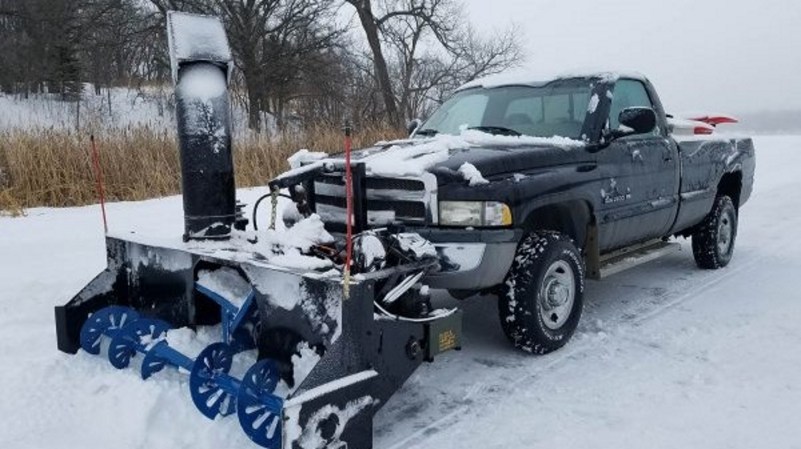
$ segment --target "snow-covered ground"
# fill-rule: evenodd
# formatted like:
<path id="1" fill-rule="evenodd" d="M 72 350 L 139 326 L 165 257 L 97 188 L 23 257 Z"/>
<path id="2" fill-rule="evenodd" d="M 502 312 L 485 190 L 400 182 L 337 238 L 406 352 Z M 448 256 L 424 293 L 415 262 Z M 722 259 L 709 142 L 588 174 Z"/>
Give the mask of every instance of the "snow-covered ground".
<path id="1" fill-rule="evenodd" d="M 801 226 L 801 135 L 756 138 L 757 174 L 755 193 L 742 211 L 736 253 L 730 267 L 715 272 L 696 269 L 686 241 L 681 252 L 587 286 L 585 314 L 577 336 L 565 348 L 547 356 L 534 357 L 511 350 L 498 328 L 494 299 L 477 297 L 466 301 L 464 350 L 440 356 L 435 363 L 423 366 L 376 416 L 376 448 L 524 448 L 541 447 L 582 448 L 801 448 L 801 326 L 801 294 L 794 279 L 801 270 L 801 241 L 796 237 Z M 102 227 L 97 206 L 66 209 L 32 209 L 26 217 L 0 219 L 0 449 L 252 448 L 233 417 L 210 423 L 192 405 L 184 375 L 164 373 L 143 383 L 134 369 L 117 371 L 104 359 L 81 353 L 71 357 L 55 349 L 53 307 L 66 301 L 104 267 Z M 108 205 L 111 230 L 136 228 L 141 234 L 181 234 L 181 198 L 173 197 L 159 200 Z M 240 191 L 240 197 L 249 202 L 264 190 Z"/>
<path id="2" fill-rule="evenodd" d="M 60 101 L 57 95 L 35 94 L 26 99 L 20 96 L 0 94 L 0 130 L 40 128 L 73 129 L 79 124 L 83 128 L 92 127 L 123 128 L 131 126 L 147 126 L 156 130 L 174 130 L 174 106 L 170 97 L 172 87 L 135 89 L 121 88 L 103 89 L 100 95 L 96 95 L 92 87 L 87 84 L 79 106 L 77 102 Z"/>
<path id="3" fill-rule="evenodd" d="M 146 127 L 158 131 L 175 132 L 175 109 L 172 85 L 146 86 L 139 88 L 115 87 L 110 89 L 102 88 L 100 95 L 96 95 L 91 84 L 86 84 L 81 99 L 80 105 L 76 102 L 60 100 L 58 95 L 42 94 L 33 94 L 26 98 L 20 95 L 9 95 L 0 93 L 0 131 L 40 129 L 75 130 L 79 125 L 82 130 L 111 129 L 123 129 L 131 127 Z M 235 124 L 247 124 L 247 112 L 238 101 L 233 100 L 231 106 Z M 263 127 L 270 132 L 276 131 L 275 119 L 271 114 L 263 113 Z M 248 133 L 247 126 L 241 125 L 233 130 L 236 135 Z"/>

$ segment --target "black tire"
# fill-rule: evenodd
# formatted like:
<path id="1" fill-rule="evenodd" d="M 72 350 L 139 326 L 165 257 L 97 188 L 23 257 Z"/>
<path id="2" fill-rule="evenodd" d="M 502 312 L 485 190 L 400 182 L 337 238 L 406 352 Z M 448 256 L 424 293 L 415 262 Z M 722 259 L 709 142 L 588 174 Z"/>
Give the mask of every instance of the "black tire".
<path id="1" fill-rule="evenodd" d="M 738 221 L 737 212 L 731 199 L 727 196 L 720 196 L 716 198 L 710 212 L 692 236 L 692 247 L 695 260 L 699 267 L 705 269 L 716 269 L 724 267 L 729 263 L 732 257 L 737 233 L 737 225 Z"/>
<path id="2" fill-rule="evenodd" d="M 582 311 L 585 273 L 581 255 L 570 238 L 559 233 L 548 231 L 539 231 L 525 236 L 518 247 L 513 264 L 499 293 L 499 316 L 502 329 L 515 347 L 532 354 L 546 354 L 564 346 L 572 336 L 579 322 Z M 567 289 L 572 287 L 572 293 Z"/>

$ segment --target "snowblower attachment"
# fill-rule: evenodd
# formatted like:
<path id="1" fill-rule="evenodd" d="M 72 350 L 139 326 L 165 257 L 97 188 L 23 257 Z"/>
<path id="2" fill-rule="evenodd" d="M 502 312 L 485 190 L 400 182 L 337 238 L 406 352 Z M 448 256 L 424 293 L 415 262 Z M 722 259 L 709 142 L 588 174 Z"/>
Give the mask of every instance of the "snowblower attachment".
<path id="1" fill-rule="evenodd" d="M 178 101 L 178 120 L 184 192 L 185 235 L 155 242 L 136 234 L 106 237 L 108 267 L 64 306 L 55 307 L 58 347 L 68 354 L 82 350 L 105 357 L 118 370 L 134 365 L 144 380 L 172 368 L 188 374 L 191 401 L 208 419 L 235 414 L 245 434 L 258 446 L 275 449 L 372 448 L 372 417 L 423 361 L 430 361 L 441 352 L 461 347 L 461 312 L 457 310 L 432 310 L 426 290 L 418 281 L 439 263 L 432 245 L 418 235 L 397 230 L 356 228 L 356 253 L 348 296 L 343 295 L 342 237 L 327 234 L 317 216 L 309 215 L 291 229 L 247 232 L 235 204 L 230 145 L 227 81 L 230 57 L 221 22 L 209 17 L 170 13 L 169 34 Z M 287 189 L 295 196 L 309 180 L 324 171 L 328 177 L 342 172 L 342 167 L 314 166 L 271 181 L 271 192 Z M 186 342 L 187 327 L 207 336 L 212 330 L 219 336 L 202 350 Z M 367 223 L 364 205 L 354 208 L 353 223 Z M 288 242 L 311 239 L 308 230 L 327 241 L 295 246 Z M 353 197 L 364 198 L 363 182 L 354 182 Z M 357 178 L 364 173 L 364 166 L 353 166 Z"/>

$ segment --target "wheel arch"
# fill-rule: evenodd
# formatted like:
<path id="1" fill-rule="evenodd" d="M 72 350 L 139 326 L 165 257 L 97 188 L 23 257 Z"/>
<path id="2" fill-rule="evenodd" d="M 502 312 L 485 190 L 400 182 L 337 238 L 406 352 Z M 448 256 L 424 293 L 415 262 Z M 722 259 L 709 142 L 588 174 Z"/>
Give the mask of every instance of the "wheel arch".
<path id="1" fill-rule="evenodd" d="M 743 178 L 742 171 L 736 170 L 737 171 L 726 172 L 721 178 L 717 186 L 717 196 L 725 195 L 730 197 L 736 209 L 739 209 L 742 189 L 742 180 Z"/>
<path id="2" fill-rule="evenodd" d="M 588 238 L 589 228 L 594 221 L 594 213 L 591 205 L 588 201 L 580 199 L 574 199 L 544 204 L 537 206 L 526 215 L 523 226 L 526 231 L 548 230 L 561 232 L 572 238 L 578 248 L 584 248 Z"/>

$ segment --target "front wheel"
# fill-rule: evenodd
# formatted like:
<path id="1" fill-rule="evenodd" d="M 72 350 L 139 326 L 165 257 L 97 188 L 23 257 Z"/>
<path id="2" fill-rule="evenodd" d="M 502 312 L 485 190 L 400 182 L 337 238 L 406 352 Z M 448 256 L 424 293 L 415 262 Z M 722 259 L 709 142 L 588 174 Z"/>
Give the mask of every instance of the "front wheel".
<path id="1" fill-rule="evenodd" d="M 724 267 L 729 263 L 733 255 L 738 223 L 737 211 L 731 199 L 727 196 L 719 196 L 715 200 L 711 211 L 700 225 L 698 229 L 692 236 L 692 247 L 695 260 L 698 266 L 705 269 L 716 269 Z"/>
<path id="2" fill-rule="evenodd" d="M 538 231 L 525 237 L 518 247 L 513 264 L 499 295 L 499 314 L 503 331 L 516 347 L 530 353 L 545 354 L 560 348 L 569 341 L 579 322 L 583 306 L 584 269 L 580 253 L 569 237 L 559 233 L 547 231 Z"/>

